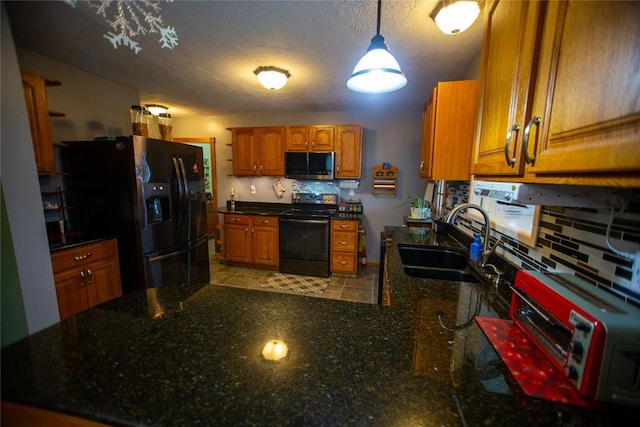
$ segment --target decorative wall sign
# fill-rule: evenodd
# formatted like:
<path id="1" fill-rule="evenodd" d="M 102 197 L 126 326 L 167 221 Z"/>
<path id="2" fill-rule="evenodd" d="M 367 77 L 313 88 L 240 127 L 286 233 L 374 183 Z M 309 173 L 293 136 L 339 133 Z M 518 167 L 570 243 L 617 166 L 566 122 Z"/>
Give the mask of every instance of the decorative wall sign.
<path id="1" fill-rule="evenodd" d="M 78 5 L 87 6 L 96 9 L 96 14 L 100 15 L 113 30 L 103 36 L 109 40 L 115 49 L 122 45 L 127 46 L 137 54 L 143 49 L 134 38 L 139 35 L 144 35 L 148 33 L 156 33 L 160 34 L 159 42 L 162 48 L 172 49 L 178 45 L 178 37 L 174 28 L 169 26 L 164 27 L 161 11 L 160 1 L 144 0 L 96 0 L 90 1 L 68 0 L 61 0 L 74 8 Z M 174 0 L 164 0 L 169 4 Z"/>

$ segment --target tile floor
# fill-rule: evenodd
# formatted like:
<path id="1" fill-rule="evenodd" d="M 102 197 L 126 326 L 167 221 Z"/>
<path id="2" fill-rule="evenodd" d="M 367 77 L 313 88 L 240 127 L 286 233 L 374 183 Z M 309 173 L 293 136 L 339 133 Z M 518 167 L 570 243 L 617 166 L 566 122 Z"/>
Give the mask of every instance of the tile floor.
<path id="1" fill-rule="evenodd" d="M 372 304 L 376 304 L 377 300 L 378 267 L 369 267 L 359 272 L 356 278 L 332 276 L 328 287 L 321 295 L 310 292 L 306 294 L 294 291 L 280 290 L 269 287 L 261 287 L 261 284 L 266 283 L 268 278 L 276 274 L 278 270 L 264 269 L 248 266 L 231 266 L 222 264 L 217 258 L 212 251 L 210 261 L 211 284 L 249 289 L 258 291 L 279 292 L 311 297 L 322 298 Z"/>

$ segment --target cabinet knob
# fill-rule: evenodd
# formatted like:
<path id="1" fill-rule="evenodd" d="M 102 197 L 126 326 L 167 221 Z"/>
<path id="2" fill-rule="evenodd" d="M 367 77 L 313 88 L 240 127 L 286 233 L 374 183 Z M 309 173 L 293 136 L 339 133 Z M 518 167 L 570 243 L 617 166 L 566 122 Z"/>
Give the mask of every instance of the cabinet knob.
<path id="1" fill-rule="evenodd" d="M 80 282 L 80 286 L 83 287 L 85 286 L 85 275 L 84 271 L 81 271 L 80 274 L 80 278 L 81 278 Z"/>
<path id="2" fill-rule="evenodd" d="M 87 285 L 91 284 L 92 282 L 93 277 L 92 272 L 90 269 L 87 269 L 87 277 L 88 277 L 87 281 Z"/>

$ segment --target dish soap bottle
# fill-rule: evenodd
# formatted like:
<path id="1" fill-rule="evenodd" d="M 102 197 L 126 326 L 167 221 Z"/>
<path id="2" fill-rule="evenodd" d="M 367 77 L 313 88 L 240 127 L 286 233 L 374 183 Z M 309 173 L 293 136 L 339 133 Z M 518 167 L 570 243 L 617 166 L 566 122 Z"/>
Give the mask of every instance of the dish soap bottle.
<path id="1" fill-rule="evenodd" d="M 471 261 L 475 264 L 478 264 L 480 260 L 482 253 L 482 243 L 480 237 L 478 233 L 474 234 L 474 238 L 470 246 L 470 257 Z"/>

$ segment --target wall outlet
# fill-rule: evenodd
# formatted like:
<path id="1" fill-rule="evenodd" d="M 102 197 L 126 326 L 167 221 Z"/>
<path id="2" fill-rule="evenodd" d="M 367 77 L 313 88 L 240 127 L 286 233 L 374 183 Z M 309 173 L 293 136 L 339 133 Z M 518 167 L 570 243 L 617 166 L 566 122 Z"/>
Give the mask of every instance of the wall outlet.
<path id="1" fill-rule="evenodd" d="M 640 251 L 635 253 L 635 257 L 632 268 L 631 289 L 635 292 L 640 293 Z"/>

